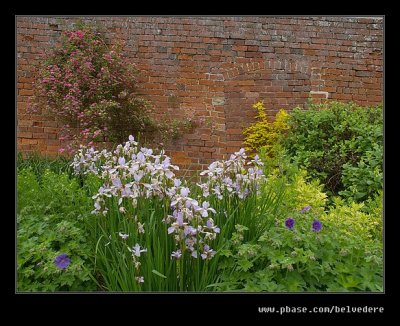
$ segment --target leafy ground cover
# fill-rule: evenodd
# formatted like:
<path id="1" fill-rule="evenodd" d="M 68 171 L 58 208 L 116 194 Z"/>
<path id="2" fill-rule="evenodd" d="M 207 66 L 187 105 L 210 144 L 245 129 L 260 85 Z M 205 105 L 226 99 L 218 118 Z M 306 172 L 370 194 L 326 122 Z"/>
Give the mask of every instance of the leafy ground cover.
<path id="1" fill-rule="evenodd" d="M 18 173 L 18 216 L 17 221 L 18 291 L 102 290 L 112 291 L 382 291 L 383 262 L 382 257 L 382 194 L 367 203 L 348 203 L 338 198 L 330 207 L 318 181 L 307 183 L 303 172 L 283 177 L 271 174 L 269 178 L 264 176 L 262 161 L 257 157 L 248 162 L 244 151 L 237 152 L 228 160 L 214 163 L 204 172 L 202 182 L 190 184 L 174 176 L 174 167 L 165 153 L 156 155 L 148 149 L 140 148 L 132 139 L 113 153 L 83 150 L 76 156 L 73 165 L 77 176 L 45 170 L 40 179 L 31 168 L 21 168 Z"/>

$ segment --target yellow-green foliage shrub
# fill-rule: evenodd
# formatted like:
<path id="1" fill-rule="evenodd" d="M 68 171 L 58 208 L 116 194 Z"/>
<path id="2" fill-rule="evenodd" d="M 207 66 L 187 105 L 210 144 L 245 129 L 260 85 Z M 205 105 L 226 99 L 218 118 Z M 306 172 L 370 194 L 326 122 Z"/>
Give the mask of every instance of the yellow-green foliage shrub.
<path id="1" fill-rule="evenodd" d="M 244 129 L 243 133 L 245 136 L 244 144 L 246 145 L 246 149 L 251 152 L 258 152 L 263 148 L 268 156 L 273 157 L 275 152 L 274 146 L 278 141 L 279 137 L 289 128 L 287 122 L 289 115 L 284 109 L 280 110 L 277 114 L 274 122 L 270 122 L 265 111 L 264 103 L 260 101 L 253 105 L 253 108 L 257 110 L 256 118 L 257 122 Z"/>
<path id="2" fill-rule="evenodd" d="M 317 179 L 308 181 L 306 177 L 306 173 L 304 170 L 300 170 L 294 175 L 290 177 L 280 175 L 279 173 L 273 173 L 268 176 L 268 186 L 274 189 L 279 189 L 284 182 L 284 196 L 281 205 L 280 210 L 282 214 L 282 217 L 286 217 L 286 213 L 293 211 L 299 211 L 307 206 L 311 206 L 316 214 L 323 214 L 326 206 L 327 199 L 327 195 L 322 191 L 323 185 L 321 185 Z"/>
<path id="3" fill-rule="evenodd" d="M 347 205 L 345 204 L 343 200 L 339 198 L 335 198 L 334 203 L 335 207 L 331 209 L 327 215 L 321 217 L 323 221 L 330 221 L 340 227 L 345 236 L 350 236 L 353 234 L 357 234 L 366 239 L 382 239 L 382 226 L 383 222 L 382 209 L 378 204 L 374 209 L 370 209 L 368 213 L 363 211 L 365 203 L 357 203 L 353 202 Z M 382 201 L 382 196 L 377 195 L 375 202 Z"/>
<path id="4" fill-rule="evenodd" d="M 316 212 L 323 212 L 325 205 L 326 205 L 327 195 L 322 191 L 323 185 L 320 184 L 319 180 L 315 179 L 311 180 L 307 182 L 305 177 L 305 173 L 299 173 L 294 179 L 293 189 L 295 209 L 299 210 L 303 208 L 308 205 L 312 206 Z"/>

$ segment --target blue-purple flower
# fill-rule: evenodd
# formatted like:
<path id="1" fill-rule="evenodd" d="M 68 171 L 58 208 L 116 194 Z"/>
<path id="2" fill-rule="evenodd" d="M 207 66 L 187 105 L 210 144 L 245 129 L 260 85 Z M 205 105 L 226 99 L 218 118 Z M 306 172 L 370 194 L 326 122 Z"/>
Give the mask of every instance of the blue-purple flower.
<path id="1" fill-rule="evenodd" d="M 190 192 L 189 188 L 185 187 L 184 187 L 180 189 L 182 190 L 181 191 L 180 193 L 182 197 L 188 197 L 189 192 Z"/>
<path id="2" fill-rule="evenodd" d="M 285 226 L 289 229 L 292 229 L 294 227 L 295 221 L 294 219 L 289 217 L 290 218 L 287 218 L 285 222 Z"/>
<path id="3" fill-rule="evenodd" d="M 122 186 L 122 184 L 120 178 L 116 177 L 117 178 L 112 179 L 113 186 L 117 188 L 121 188 Z"/>
<path id="4" fill-rule="evenodd" d="M 186 228 L 188 224 L 187 222 L 183 222 L 184 218 L 183 213 L 181 212 L 177 212 L 176 221 L 173 223 L 171 225 L 168 229 L 168 234 L 170 234 L 174 232 L 178 233 L 181 228 L 185 229 Z"/>
<path id="5" fill-rule="evenodd" d="M 322 223 L 318 220 L 314 220 L 312 224 L 312 226 L 313 230 L 318 232 L 319 231 L 320 231 L 322 227 Z"/>
<path id="6" fill-rule="evenodd" d="M 203 249 L 204 249 L 202 254 L 201 255 L 201 256 L 203 260 L 206 259 L 210 259 L 217 253 L 207 245 L 205 245 Z"/>
<path id="7" fill-rule="evenodd" d="M 71 261 L 70 260 L 67 255 L 68 254 L 60 254 L 55 258 L 54 262 L 57 268 L 62 269 L 64 269 L 68 267 Z"/>
<path id="8" fill-rule="evenodd" d="M 119 235 L 123 240 L 127 240 L 129 238 L 129 234 L 125 234 L 125 233 L 120 232 L 118 233 Z"/>
<path id="9" fill-rule="evenodd" d="M 125 164 L 126 162 L 124 157 L 119 157 L 118 160 L 119 167 L 124 168 L 126 164 Z"/>
<path id="10" fill-rule="evenodd" d="M 173 251 L 171 255 L 172 259 L 173 258 L 179 259 L 182 255 L 182 253 L 180 249 L 176 250 L 178 251 Z"/>
<path id="11" fill-rule="evenodd" d="M 212 220 L 211 218 L 207 220 L 206 225 L 207 229 L 209 229 L 216 233 L 220 233 L 220 228 L 214 225 L 214 223 L 213 218 Z"/>
<path id="12" fill-rule="evenodd" d="M 300 210 L 302 211 L 299 212 L 304 213 L 308 211 L 312 208 L 309 204 L 308 206 L 307 206 Z"/>
<path id="13" fill-rule="evenodd" d="M 131 251 L 133 256 L 140 257 L 142 252 L 147 252 L 147 249 L 145 248 L 141 249 L 140 245 L 137 242 L 136 244 L 132 249 L 128 247 L 128 251 L 129 249 L 130 253 Z"/>
<path id="14" fill-rule="evenodd" d="M 212 209 L 207 201 L 205 201 L 202 203 L 202 207 L 200 207 L 196 210 L 199 211 L 203 218 L 204 217 L 208 217 L 208 212 L 206 211 L 210 211 L 214 213 L 215 215 L 216 211 L 213 208 Z"/>

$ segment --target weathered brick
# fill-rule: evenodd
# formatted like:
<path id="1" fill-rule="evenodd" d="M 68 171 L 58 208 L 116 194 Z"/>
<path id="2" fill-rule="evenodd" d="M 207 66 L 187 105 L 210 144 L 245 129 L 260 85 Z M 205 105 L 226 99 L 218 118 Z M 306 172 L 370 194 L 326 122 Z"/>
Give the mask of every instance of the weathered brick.
<path id="1" fill-rule="evenodd" d="M 369 71 L 356 71 L 355 76 L 358 77 L 369 77 L 373 75 L 373 73 Z"/>
<path id="2" fill-rule="evenodd" d="M 24 96 L 32 96 L 33 94 L 33 90 L 23 89 L 19 89 L 18 92 L 19 95 Z"/>
<path id="3" fill-rule="evenodd" d="M 33 135 L 32 132 L 24 131 L 19 131 L 21 132 L 17 132 L 19 133 L 17 134 L 19 138 L 32 138 Z M 21 129 L 20 127 L 19 129 Z"/>
<path id="4" fill-rule="evenodd" d="M 151 17 L 137 17 L 91 17 L 90 21 L 103 23 L 109 41 L 114 45 L 118 39 L 126 43 L 125 54 L 136 63 L 141 72 L 138 91 L 151 101 L 159 116 L 167 112 L 172 116 L 181 117 L 187 114 L 195 120 L 205 118 L 210 119 L 208 127 L 200 123 L 190 132 L 170 146 L 173 160 L 181 166 L 192 171 L 205 167 L 214 160 L 225 157 L 242 146 L 242 129 L 254 121 L 255 110 L 250 107 L 259 99 L 264 99 L 269 118 L 274 116 L 279 108 L 291 109 L 295 106 L 304 106 L 312 90 L 314 100 L 324 100 L 326 91 L 331 99 L 346 101 L 353 100 L 361 104 L 376 104 L 382 100 L 383 84 L 383 19 L 375 18 L 326 17 Z M 59 146 L 57 136 L 60 125 L 40 112 L 34 115 L 27 114 L 27 102 L 33 93 L 33 85 L 40 53 L 52 49 L 58 41 L 58 31 L 69 29 L 73 18 L 17 17 L 17 104 L 18 124 L 17 143 L 19 151 L 30 152 L 36 150 L 56 156 Z M 318 68 L 318 74 L 312 74 L 312 68 Z M 171 101 L 172 96 L 176 96 L 176 101 Z"/>
<path id="5" fill-rule="evenodd" d="M 21 144 L 24 145 L 34 145 L 38 143 L 38 140 L 37 139 L 33 139 L 21 138 Z"/>

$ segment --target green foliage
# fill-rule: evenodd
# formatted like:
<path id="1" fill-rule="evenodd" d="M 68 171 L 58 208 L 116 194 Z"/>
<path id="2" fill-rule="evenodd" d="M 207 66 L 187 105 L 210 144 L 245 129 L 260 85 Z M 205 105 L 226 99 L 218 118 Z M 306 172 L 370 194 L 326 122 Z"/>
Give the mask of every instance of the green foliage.
<path id="1" fill-rule="evenodd" d="M 343 236 L 351 236 L 352 234 L 356 234 L 367 239 L 382 240 L 383 222 L 382 209 L 383 205 L 382 201 L 383 201 L 382 195 L 378 195 L 373 199 L 368 202 L 369 207 L 362 203 L 357 203 L 353 202 L 347 205 L 345 203 L 341 198 L 334 198 L 334 204 L 329 213 L 323 218 L 327 221 L 331 221 L 340 225 L 343 229 Z"/>
<path id="2" fill-rule="evenodd" d="M 274 157 L 269 156 L 266 148 L 261 149 L 260 157 L 265 163 L 264 172 L 267 176 L 267 182 L 260 185 L 260 194 L 252 193 L 243 199 L 230 196 L 226 188 L 219 199 L 213 192 L 204 199 L 199 187 L 183 182 L 190 190 L 190 195 L 200 201 L 207 201 L 217 212 L 211 216 L 221 232 L 209 245 L 217 252 L 211 260 L 192 260 L 185 251 L 181 259 L 171 259 L 171 252 L 176 250 L 176 244 L 167 231 L 168 225 L 161 220 L 169 214 L 170 202 L 169 198 L 143 197 L 136 201 L 122 199 L 126 212 L 120 210 L 117 198 L 106 198 L 109 210 L 106 216 L 89 214 L 93 208 L 93 196 L 104 182 L 97 176 L 90 173 L 73 179 L 66 172 L 69 168 L 62 159 L 51 161 L 33 157 L 26 159 L 18 158 L 17 259 L 17 291 L 88 291 L 98 289 L 109 291 L 211 291 L 304 292 L 383 291 L 383 190 L 377 190 L 362 202 L 351 201 L 352 196 L 332 197 L 328 207 L 327 197 L 318 179 L 309 179 L 306 170 L 299 169 L 282 146 L 278 145 Z M 57 269 L 53 258 L 62 253 L 67 253 L 72 263 L 64 270 Z M 136 244 L 148 250 L 141 255 L 139 270 L 134 266 L 136 261 L 131 251 Z M 317 219 L 323 224 L 319 232 L 312 229 L 312 222 Z M 288 229 L 284 222 L 289 217 L 295 220 L 293 229 Z M 120 232 L 130 234 L 126 240 L 122 238 Z M 139 283 L 136 278 L 144 276 L 145 283 Z M 312 206 L 308 212 L 300 211 L 307 206 Z M 140 233 L 139 221 L 146 232 Z M 142 182 L 151 183 L 146 177 Z"/>
<path id="3" fill-rule="evenodd" d="M 273 158 L 266 156 L 264 150 L 261 151 L 260 156 L 265 164 L 265 169 L 264 173 L 268 176 L 267 189 L 274 192 L 282 192 L 283 194 L 279 207 L 280 215 L 282 217 L 289 211 L 294 211 L 299 210 L 308 205 L 312 206 L 314 210 L 319 213 L 323 212 L 327 203 L 327 195 L 323 191 L 323 185 L 321 185 L 318 179 L 313 179 L 310 181 L 307 175 L 307 171 L 299 169 L 297 165 L 291 161 L 285 150 L 281 147 L 280 149 Z"/>
<path id="4" fill-rule="evenodd" d="M 71 164 L 70 160 L 62 156 L 58 156 L 54 158 L 49 157 L 45 157 L 39 154 L 40 153 L 35 153 L 28 155 L 24 158 L 20 151 L 17 156 L 17 170 L 20 171 L 24 169 L 31 169 L 34 173 L 40 182 L 42 176 L 47 169 L 57 174 L 66 173 L 71 175 L 72 171 Z"/>
<path id="5" fill-rule="evenodd" d="M 364 206 L 361 208 L 363 212 L 382 217 L 383 209 L 383 190 L 380 190 L 374 197 L 370 198 L 363 202 Z"/>
<path id="6" fill-rule="evenodd" d="M 339 197 L 333 199 L 333 204 L 328 208 L 327 197 L 317 179 L 308 180 L 306 171 L 298 169 L 283 150 L 273 159 L 260 155 L 266 163 L 265 173 L 269 175 L 266 189 L 273 192 L 281 191 L 280 201 L 274 215 L 266 214 L 264 223 L 268 226 L 262 233 L 251 237 L 245 237 L 249 227 L 239 225 L 221 252 L 219 267 L 220 279 L 209 287 L 218 291 L 294 292 L 319 291 L 341 292 L 350 291 L 383 291 L 383 258 L 382 225 L 383 192 L 379 191 L 376 196 L 362 203 L 348 203 Z M 322 222 L 322 229 L 318 232 L 312 230 L 312 223 L 316 219 Z M 295 220 L 294 228 L 290 230 L 285 225 L 285 221 L 289 216 Z M 301 213 L 301 209 L 311 205 L 310 211 Z"/>
<path id="7" fill-rule="evenodd" d="M 307 170 L 309 176 L 313 178 L 319 178 L 324 185 L 329 194 L 338 194 L 358 200 L 363 200 L 371 196 L 382 188 L 382 159 L 383 137 L 383 115 L 381 106 L 367 108 L 358 106 L 352 103 L 348 104 L 335 102 L 319 105 L 311 105 L 309 110 L 294 109 L 289 118 L 289 130 L 283 144 L 288 152 L 299 165 Z"/>
<path id="8" fill-rule="evenodd" d="M 87 243 L 87 233 L 84 227 L 84 220 L 88 215 L 92 206 L 91 198 L 87 194 L 79 185 L 75 179 L 70 179 L 66 173 L 57 174 L 49 170 L 44 171 L 40 184 L 35 174 L 31 169 L 20 169 L 18 173 L 17 186 L 18 192 L 17 225 L 17 291 L 82 291 L 95 290 L 97 285 L 91 280 L 90 267 L 90 247 Z M 60 253 L 66 253 L 71 260 L 71 264 L 64 270 L 59 269 L 54 265 L 54 260 Z"/>
<path id="9" fill-rule="evenodd" d="M 382 168 L 383 148 L 382 144 L 373 144 L 371 150 L 367 150 L 361 157 L 359 162 L 355 165 L 349 163 L 343 164 L 342 181 L 345 190 L 339 192 L 340 195 L 346 198 L 353 198 L 357 200 L 363 200 L 372 196 L 379 190 L 383 188 L 383 173 Z"/>
<path id="10" fill-rule="evenodd" d="M 305 170 L 300 170 L 297 174 L 286 180 L 285 187 L 285 192 L 284 199 L 281 205 L 280 210 L 286 214 L 289 211 L 299 210 L 308 205 L 312 206 L 315 212 L 322 213 L 325 208 L 327 200 L 327 195 L 322 190 L 323 186 L 319 184 L 319 180 L 314 179 L 307 183 L 306 174 Z M 270 187 L 275 187 L 276 184 L 280 185 L 282 181 L 274 176 L 270 176 Z"/>
<path id="11" fill-rule="evenodd" d="M 269 122 L 267 116 L 263 102 L 258 102 L 252 106 L 258 111 L 256 118 L 257 122 L 251 125 L 243 131 L 245 138 L 244 143 L 249 151 L 257 152 L 261 150 L 265 151 L 267 156 L 274 157 L 275 153 L 275 149 L 274 147 L 283 133 L 285 133 L 288 128 L 287 122 L 288 114 L 285 110 L 280 110 L 277 114 L 274 122 Z"/>
<path id="12" fill-rule="evenodd" d="M 371 291 L 378 292 L 383 290 L 383 271 L 382 242 L 380 237 L 369 228 L 375 226 L 375 220 L 369 223 L 366 229 L 360 227 L 372 217 L 359 212 L 360 207 L 355 205 L 348 207 L 342 206 L 335 209 L 329 214 L 315 214 L 312 210 L 304 213 L 294 212 L 290 215 L 295 221 L 293 229 L 288 229 L 285 225 L 285 219 L 276 220 L 275 225 L 267 230 L 258 238 L 252 241 L 242 242 L 244 231 L 239 229 L 232 237 L 229 246 L 222 253 L 226 258 L 220 265 L 221 276 L 218 283 L 211 285 L 222 291 L 233 291 L 298 292 L 309 291 L 313 292 L 326 291 L 334 292 L 361 291 Z M 312 230 L 312 221 L 317 218 L 322 222 L 322 229 L 318 232 Z"/>

